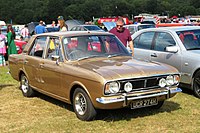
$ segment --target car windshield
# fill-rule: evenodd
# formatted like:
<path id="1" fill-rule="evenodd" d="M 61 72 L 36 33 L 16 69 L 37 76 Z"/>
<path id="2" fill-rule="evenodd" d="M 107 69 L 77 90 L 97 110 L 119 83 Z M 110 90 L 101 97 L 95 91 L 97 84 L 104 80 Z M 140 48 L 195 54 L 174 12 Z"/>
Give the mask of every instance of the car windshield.
<path id="1" fill-rule="evenodd" d="M 63 38 L 64 49 L 65 53 L 67 59 L 72 61 L 75 60 L 81 60 L 90 58 L 107 57 L 109 58 L 119 56 L 131 56 L 124 45 L 113 35 L 95 35 L 91 36 L 76 36 Z"/>
<path id="2" fill-rule="evenodd" d="M 200 30 L 188 30 L 186 31 L 182 31 L 176 32 L 178 35 L 183 44 L 187 50 L 196 50 L 200 49 Z"/>
<path id="3" fill-rule="evenodd" d="M 90 31 L 99 30 L 100 30 L 102 29 L 97 26 L 86 26 L 84 27 Z"/>
<path id="4" fill-rule="evenodd" d="M 138 28 L 138 30 L 149 28 L 155 28 L 155 25 L 139 25 Z"/>

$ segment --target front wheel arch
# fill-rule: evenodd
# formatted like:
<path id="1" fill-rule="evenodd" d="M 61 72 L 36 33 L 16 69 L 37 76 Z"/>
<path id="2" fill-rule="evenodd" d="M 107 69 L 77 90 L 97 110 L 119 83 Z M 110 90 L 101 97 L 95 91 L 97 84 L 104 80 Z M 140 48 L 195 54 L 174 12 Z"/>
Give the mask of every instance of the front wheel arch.
<path id="1" fill-rule="evenodd" d="M 90 98 L 86 92 L 83 88 L 77 87 L 74 91 L 72 101 L 73 108 L 75 113 L 78 119 L 79 118 L 81 120 L 85 121 L 89 121 L 94 120 L 97 114 L 97 112 Z"/>
<path id="2" fill-rule="evenodd" d="M 191 87 L 196 97 L 200 98 L 200 70 L 199 70 L 195 71 L 195 73 L 193 75 L 192 80 Z"/>
<path id="3" fill-rule="evenodd" d="M 77 83 L 76 83 L 71 87 L 70 91 L 70 95 L 69 96 L 71 105 L 73 102 L 73 95 L 76 89 L 79 88 L 83 89 L 89 97 L 91 100 L 91 97 L 87 89 L 84 85 Z M 93 102 L 92 101 L 92 103 L 93 103 Z"/>

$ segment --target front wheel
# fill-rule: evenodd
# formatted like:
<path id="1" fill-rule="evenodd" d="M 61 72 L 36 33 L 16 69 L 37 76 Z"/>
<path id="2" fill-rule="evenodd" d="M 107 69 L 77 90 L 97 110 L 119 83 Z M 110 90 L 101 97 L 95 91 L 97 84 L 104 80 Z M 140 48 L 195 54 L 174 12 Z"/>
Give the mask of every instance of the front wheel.
<path id="1" fill-rule="evenodd" d="M 193 79 L 193 84 L 192 88 L 196 97 L 200 98 L 200 71 L 198 72 L 197 72 Z"/>
<path id="2" fill-rule="evenodd" d="M 26 97 L 30 97 L 34 96 L 35 93 L 33 89 L 29 86 L 29 82 L 27 77 L 25 76 L 27 75 L 22 74 L 21 76 L 20 89 L 21 89 L 24 96 Z"/>
<path id="3" fill-rule="evenodd" d="M 95 119 L 97 113 L 89 97 L 83 89 L 79 88 L 77 88 L 74 93 L 73 96 L 73 106 L 76 116 L 81 120 L 85 121 L 89 121 Z"/>

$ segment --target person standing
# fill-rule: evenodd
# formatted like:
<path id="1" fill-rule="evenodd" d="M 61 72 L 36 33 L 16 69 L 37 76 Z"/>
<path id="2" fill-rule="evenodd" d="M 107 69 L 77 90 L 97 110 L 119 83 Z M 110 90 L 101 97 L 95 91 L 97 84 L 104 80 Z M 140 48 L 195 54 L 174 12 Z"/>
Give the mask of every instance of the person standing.
<path id="1" fill-rule="evenodd" d="M 120 41 L 124 44 L 124 46 L 128 48 L 129 46 L 132 53 L 132 56 L 134 56 L 134 47 L 130 32 L 127 28 L 123 27 L 124 25 L 124 21 L 122 17 L 121 18 L 120 16 L 116 22 L 116 27 L 113 28 L 108 32 L 112 33 L 118 37 Z"/>
<path id="2" fill-rule="evenodd" d="M 6 36 L 1 33 L 1 29 L 0 31 L 0 66 L 5 66 L 6 65 L 5 61 L 5 57 L 4 57 L 6 53 L 6 44 L 5 46 L 6 40 Z"/>
<path id="3" fill-rule="evenodd" d="M 15 37 L 15 33 L 12 27 L 12 25 L 8 25 L 7 30 L 7 54 L 9 58 L 9 55 L 13 54 L 17 54 L 17 51 L 16 46 L 14 41 Z"/>
<path id="4" fill-rule="evenodd" d="M 40 24 L 36 26 L 35 29 L 35 34 L 39 34 L 47 32 L 46 31 L 46 30 L 43 24 L 44 22 L 42 20 L 38 23 Z"/>
<path id="5" fill-rule="evenodd" d="M 65 21 L 63 17 L 64 16 L 58 16 L 57 21 L 58 19 L 59 31 L 64 32 L 64 31 L 68 31 L 68 27 L 65 23 Z"/>
<path id="6" fill-rule="evenodd" d="M 20 33 L 21 36 L 23 37 L 22 40 L 25 40 L 29 38 L 29 34 L 28 25 L 25 25 L 24 28 L 23 27 Z"/>
<path id="7" fill-rule="evenodd" d="M 53 20 L 51 26 L 54 27 L 56 26 L 55 20 L 54 22 Z"/>

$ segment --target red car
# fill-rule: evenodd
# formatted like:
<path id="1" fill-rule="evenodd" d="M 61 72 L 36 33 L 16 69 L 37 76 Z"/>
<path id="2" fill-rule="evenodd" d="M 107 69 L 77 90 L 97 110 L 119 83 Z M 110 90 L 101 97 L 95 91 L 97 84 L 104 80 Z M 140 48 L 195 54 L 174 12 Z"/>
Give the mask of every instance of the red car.
<path id="1" fill-rule="evenodd" d="M 24 46 L 28 43 L 26 41 L 22 41 L 17 39 L 15 39 L 15 43 L 17 48 L 18 54 L 22 53 Z M 2 35 L 3 33 L 6 37 L 7 32 L 7 28 L 6 27 L 3 27 L 2 29 L 1 27 Z"/>
<path id="2" fill-rule="evenodd" d="M 15 43 L 17 48 L 18 54 L 22 53 L 23 49 L 27 43 L 26 41 L 16 40 L 15 39 Z"/>

